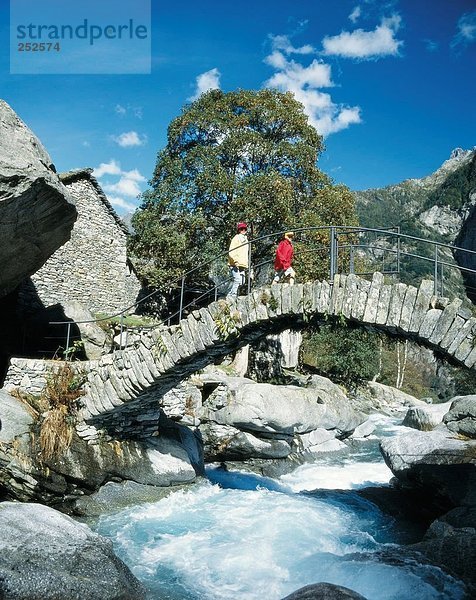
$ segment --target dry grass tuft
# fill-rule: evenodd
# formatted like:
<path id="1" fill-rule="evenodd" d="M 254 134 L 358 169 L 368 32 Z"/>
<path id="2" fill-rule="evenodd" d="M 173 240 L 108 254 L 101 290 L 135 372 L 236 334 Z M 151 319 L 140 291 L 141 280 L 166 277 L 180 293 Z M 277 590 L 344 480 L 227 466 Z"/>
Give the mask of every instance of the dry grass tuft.
<path id="1" fill-rule="evenodd" d="M 61 405 L 46 412 L 41 425 L 39 437 L 39 441 L 42 459 L 47 460 L 64 452 L 71 444 L 74 426 L 71 421 L 68 409 L 65 405 Z"/>
<path id="2" fill-rule="evenodd" d="M 41 396 L 28 393 L 18 388 L 15 388 L 9 392 L 11 396 L 15 397 L 18 400 L 23 404 L 33 418 L 38 419 L 40 414 L 48 409 L 48 405 L 45 399 Z"/>
<path id="3" fill-rule="evenodd" d="M 78 409 L 78 398 L 84 394 L 82 388 L 86 379 L 84 375 L 73 368 L 70 363 L 64 362 L 56 371 L 47 377 L 46 384 L 43 394 L 47 401 L 50 408 L 56 408 L 60 406 L 65 406 L 72 411 Z"/>
<path id="4" fill-rule="evenodd" d="M 65 452 L 71 444 L 77 412 L 79 408 L 79 399 L 84 393 L 83 386 L 85 382 L 85 376 L 73 369 L 70 363 L 64 362 L 55 372 L 48 376 L 39 404 L 49 407 L 41 415 L 39 436 L 40 456 L 42 461 L 58 456 Z"/>
<path id="5" fill-rule="evenodd" d="M 31 440 L 33 448 L 38 442 L 39 448 L 39 458 L 40 462 L 59 456 L 69 448 L 72 440 L 77 413 L 80 406 L 79 399 L 84 393 L 83 387 L 86 380 L 85 374 L 73 368 L 69 362 L 61 362 L 55 370 L 47 376 L 45 386 L 41 394 L 37 395 L 30 394 L 19 389 L 12 390 L 10 394 L 22 402 L 36 421 L 36 427 L 31 432 Z M 15 454 L 19 456 L 18 450 Z"/>

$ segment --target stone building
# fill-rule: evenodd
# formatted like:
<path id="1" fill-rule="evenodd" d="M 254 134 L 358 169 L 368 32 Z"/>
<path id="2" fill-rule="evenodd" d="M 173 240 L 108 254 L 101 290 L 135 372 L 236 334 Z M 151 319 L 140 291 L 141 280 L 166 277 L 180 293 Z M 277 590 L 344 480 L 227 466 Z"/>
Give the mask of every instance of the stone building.
<path id="1" fill-rule="evenodd" d="M 32 306 L 38 299 L 44 307 L 76 301 L 94 313 L 112 314 L 134 304 L 140 291 L 140 284 L 126 253 L 127 228 L 113 209 L 97 181 L 92 175 L 92 169 L 74 170 L 59 176 L 68 190 L 76 206 L 78 216 L 73 228 L 70 240 L 57 250 L 31 278 L 31 282 L 21 290 L 22 304 Z"/>

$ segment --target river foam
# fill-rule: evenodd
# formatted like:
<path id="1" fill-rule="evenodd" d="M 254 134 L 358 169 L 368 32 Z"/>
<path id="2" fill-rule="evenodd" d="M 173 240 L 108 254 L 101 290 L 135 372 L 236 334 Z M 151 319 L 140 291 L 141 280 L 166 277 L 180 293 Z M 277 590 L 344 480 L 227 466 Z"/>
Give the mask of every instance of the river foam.
<path id="1" fill-rule="evenodd" d="M 433 566 L 421 564 L 398 546 L 398 528 L 392 518 L 383 514 L 373 503 L 359 496 L 355 490 L 369 485 L 387 485 L 391 475 L 378 452 L 378 437 L 396 435 L 400 429 L 395 419 L 375 417 L 376 434 L 371 442 L 352 444 L 348 451 L 319 456 L 318 462 L 306 464 L 276 480 L 244 472 L 230 471 L 215 467 L 208 467 L 209 481 L 171 494 L 159 502 L 137 506 L 100 519 L 97 529 L 112 540 L 116 551 L 148 588 L 151 600 L 277 600 L 308 584 L 324 581 L 349 587 L 371 600 L 458 600 L 464 597 L 463 585 Z"/>
<path id="2" fill-rule="evenodd" d="M 151 599 L 226 600 L 238 597 L 244 600 L 279 600 L 294 590 L 310 583 L 325 581 L 347 586 L 361 593 L 370 600 L 415 598 L 421 600 L 462 598 L 461 586 L 435 569 L 411 564 L 386 564 L 374 557 L 377 551 L 392 546 L 378 538 L 389 538 L 389 521 L 369 502 L 346 505 L 334 498 L 321 499 L 308 495 L 286 493 L 264 489 L 248 490 L 224 489 L 208 483 L 189 491 L 179 491 L 156 503 L 143 505 L 101 519 L 98 530 L 112 539 L 118 553 L 148 587 Z"/>

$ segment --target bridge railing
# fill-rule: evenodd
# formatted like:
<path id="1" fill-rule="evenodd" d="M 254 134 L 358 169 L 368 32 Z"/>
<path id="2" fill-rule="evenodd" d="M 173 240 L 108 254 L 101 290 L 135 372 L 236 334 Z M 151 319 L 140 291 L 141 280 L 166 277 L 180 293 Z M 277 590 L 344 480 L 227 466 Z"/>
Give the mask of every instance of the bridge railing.
<path id="1" fill-rule="evenodd" d="M 312 233 L 324 233 L 327 243 L 311 246 L 301 252 L 319 252 L 327 255 L 327 274 L 331 283 L 337 273 L 354 273 L 361 276 L 370 276 L 376 270 L 388 275 L 400 277 L 405 259 L 410 258 L 428 265 L 434 281 L 435 295 L 444 295 L 445 279 L 449 270 L 457 270 L 464 275 L 472 274 L 476 275 L 476 252 L 449 244 L 402 233 L 398 227 L 386 228 L 368 228 L 353 226 L 325 226 L 293 228 L 295 240 Z M 192 295 L 187 285 L 198 273 L 208 268 L 210 273 L 214 264 L 221 264 L 225 273 L 228 254 L 227 250 L 182 274 L 181 278 L 169 282 L 160 290 L 155 290 L 138 301 L 113 314 L 90 320 L 78 321 L 52 321 L 49 325 L 66 328 L 66 332 L 59 336 L 63 342 L 62 354 L 67 359 L 72 353 L 76 342 L 81 339 L 78 326 L 94 323 L 98 324 L 118 319 L 118 349 L 127 345 L 127 335 L 129 331 L 148 329 L 177 322 L 188 312 L 226 295 L 230 284 L 225 278 L 205 289 L 200 288 Z M 248 247 L 249 268 L 246 279 L 246 292 L 250 292 L 256 280 L 261 286 L 266 273 L 272 273 L 276 241 L 283 236 L 284 230 L 252 238 L 242 245 Z M 155 324 L 138 326 L 126 326 L 126 317 L 152 298 L 163 295 L 175 291 L 176 308 Z M 447 259 L 457 254 L 467 257 L 466 262 L 475 267 L 463 267 Z M 269 246 L 270 256 L 262 257 L 263 246 Z M 414 250 L 415 245 L 427 250 L 426 255 Z M 254 252 L 259 247 L 261 252 Z M 191 301 L 186 298 L 192 296 Z"/>

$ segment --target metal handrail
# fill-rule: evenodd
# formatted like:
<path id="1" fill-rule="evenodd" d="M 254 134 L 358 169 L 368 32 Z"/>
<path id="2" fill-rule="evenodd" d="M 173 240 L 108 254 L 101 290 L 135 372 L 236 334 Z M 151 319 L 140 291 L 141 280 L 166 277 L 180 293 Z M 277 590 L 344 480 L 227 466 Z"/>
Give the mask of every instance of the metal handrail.
<path id="1" fill-rule="evenodd" d="M 455 246 L 455 245 L 401 233 L 399 227 L 380 228 L 340 225 L 325 225 L 320 226 L 293 228 L 295 234 L 310 232 L 329 231 L 329 244 L 321 246 L 320 249 L 329 249 L 329 277 L 331 282 L 335 274 L 339 272 L 339 249 L 349 249 L 349 272 L 354 272 L 355 249 L 362 248 L 369 248 L 396 255 L 396 269 L 392 271 L 386 271 L 387 274 L 399 274 L 401 269 L 401 258 L 405 256 L 416 258 L 434 264 L 433 274 L 435 285 L 435 294 L 438 294 L 438 280 L 441 279 L 440 291 L 443 292 L 443 267 L 457 268 L 459 271 L 476 274 L 476 269 L 456 265 L 444 260 L 439 254 L 439 249 L 447 248 L 453 253 L 458 252 L 476 255 L 476 251 Z M 218 295 L 218 291 L 223 284 L 216 285 L 206 290 L 198 297 L 184 306 L 185 289 L 185 282 L 196 272 L 228 256 L 227 250 L 185 272 L 177 279 L 172 280 L 163 285 L 161 289 L 180 289 L 179 310 L 157 323 L 147 326 L 127 327 L 131 330 L 142 330 L 156 328 L 177 317 L 181 318 L 185 309 L 189 308 L 208 295 L 214 294 L 214 300 Z M 124 329 L 124 316 L 152 297 L 164 292 L 160 290 L 155 290 L 138 301 L 113 314 L 90 320 L 76 321 L 52 321 L 49 325 L 67 325 L 67 336 L 65 353 L 69 351 L 69 342 L 71 338 L 71 325 L 79 324 L 97 323 L 120 317 L 120 344 L 122 348 L 122 336 Z M 396 240 L 397 248 L 390 248 L 368 244 L 346 244 L 339 241 L 340 236 L 362 234 L 374 234 Z M 401 247 L 404 240 L 422 243 L 435 249 L 433 258 L 405 251 Z M 280 237 L 290 228 L 250 239 L 239 247 L 248 246 L 249 264 L 252 268 L 252 246 L 260 242 Z M 248 294 L 252 289 L 251 268 L 248 269 L 247 286 Z M 255 265 L 257 269 L 272 260 Z"/>

